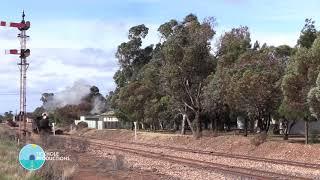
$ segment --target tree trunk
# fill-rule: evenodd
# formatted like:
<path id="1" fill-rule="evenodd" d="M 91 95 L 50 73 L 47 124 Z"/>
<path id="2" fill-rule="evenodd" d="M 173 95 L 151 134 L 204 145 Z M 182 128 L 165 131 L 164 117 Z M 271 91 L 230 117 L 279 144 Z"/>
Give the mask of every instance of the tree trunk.
<path id="1" fill-rule="evenodd" d="M 260 133 L 263 129 L 263 127 L 262 118 L 261 120 L 259 116 L 258 121 L 258 123 L 257 128 L 258 126 Z"/>
<path id="2" fill-rule="evenodd" d="M 159 120 L 160 130 L 163 130 L 164 129 L 163 126 L 162 122 L 160 121 Z"/>
<path id="3" fill-rule="evenodd" d="M 188 116 L 186 114 L 186 121 L 187 121 L 190 128 L 192 132 L 192 134 L 195 134 L 195 131 L 190 120 Z"/>
<path id="4" fill-rule="evenodd" d="M 248 120 L 249 119 L 245 118 L 245 123 L 244 124 L 245 128 L 245 132 L 244 136 L 247 137 L 248 133 Z"/>
<path id="5" fill-rule="evenodd" d="M 174 122 L 174 129 L 175 131 L 179 131 L 179 126 L 175 120 Z"/>
<path id="6" fill-rule="evenodd" d="M 289 123 L 287 119 L 284 118 L 282 122 L 283 126 L 282 124 L 283 127 L 282 128 L 284 129 L 283 134 L 284 132 L 283 140 L 288 140 L 289 127 L 288 126 Z M 280 128 L 280 123 L 279 126 Z"/>
<path id="7" fill-rule="evenodd" d="M 214 134 L 216 135 L 218 130 L 217 123 L 217 118 L 215 118 L 214 121 Z"/>
<path id="8" fill-rule="evenodd" d="M 283 140 L 288 140 L 289 136 L 288 135 L 289 129 L 288 125 L 288 121 L 286 119 L 285 122 L 284 135 Z"/>
<path id="9" fill-rule="evenodd" d="M 271 115 L 269 112 L 268 115 L 266 119 L 267 119 L 266 130 L 265 128 L 266 133 L 268 133 L 272 119 L 271 120 Z"/>
<path id="10" fill-rule="evenodd" d="M 183 114 L 183 116 L 181 128 L 181 134 L 184 135 L 185 133 L 185 124 L 187 116 L 186 114 Z"/>
<path id="11" fill-rule="evenodd" d="M 208 121 L 205 121 L 204 124 L 204 129 L 206 130 L 210 129 L 208 128 L 209 126 Z"/>
<path id="12" fill-rule="evenodd" d="M 305 120 L 305 144 L 308 144 L 309 142 L 309 121 L 307 120 Z"/>
<path id="13" fill-rule="evenodd" d="M 255 130 L 255 120 L 251 117 L 249 117 L 248 120 L 248 127 L 250 124 L 250 132 L 252 132 L 252 134 Z"/>
<path id="14" fill-rule="evenodd" d="M 200 113 L 197 111 L 195 114 L 195 126 L 196 130 L 194 136 L 196 139 L 200 138 L 202 134 L 200 133 L 202 133 L 202 129 L 200 119 Z"/>

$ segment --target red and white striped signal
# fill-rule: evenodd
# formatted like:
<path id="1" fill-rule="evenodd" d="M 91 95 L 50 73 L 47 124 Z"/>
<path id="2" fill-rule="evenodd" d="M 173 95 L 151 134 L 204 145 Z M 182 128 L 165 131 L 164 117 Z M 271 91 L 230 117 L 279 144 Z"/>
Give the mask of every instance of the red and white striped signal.
<path id="1" fill-rule="evenodd" d="M 28 27 L 29 29 L 30 25 L 30 22 L 28 21 L 24 23 L 17 23 L 11 22 L 9 23 L 5 21 L 0 21 L 0 26 L 7 27 L 20 28 L 24 28 Z"/>
<path id="2" fill-rule="evenodd" d="M 9 54 L 20 55 L 21 54 L 21 50 L 15 49 L 8 49 L 10 50 L 5 50 L 5 54 Z"/>
<path id="3" fill-rule="evenodd" d="M 10 50 L 5 50 L 5 54 L 20 55 L 20 57 L 24 57 L 25 58 L 29 56 L 30 56 L 30 49 L 21 50 L 15 49 L 8 49 Z"/>

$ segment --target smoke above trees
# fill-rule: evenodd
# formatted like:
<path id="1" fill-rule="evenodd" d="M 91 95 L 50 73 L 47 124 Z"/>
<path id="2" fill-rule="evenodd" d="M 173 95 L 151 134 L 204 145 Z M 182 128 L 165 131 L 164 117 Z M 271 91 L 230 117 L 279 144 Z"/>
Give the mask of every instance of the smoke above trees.
<path id="1" fill-rule="evenodd" d="M 100 93 L 98 87 L 90 85 L 84 82 L 80 81 L 75 81 L 72 86 L 67 87 L 63 90 L 56 93 L 43 93 L 41 99 L 43 103 L 42 107 L 44 110 L 54 114 L 60 111 L 65 108 L 70 108 L 77 112 L 77 116 L 89 114 L 99 114 L 105 112 L 107 109 L 106 100 L 104 96 Z"/>
<path id="2" fill-rule="evenodd" d="M 75 82 L 71 87 L 67 87 L 63 90 L 59 92 L 55 93 L 46 93 L 42 94 L 41 100 L 43 103 L 43 107 L 48 111 L 53 111 L 58 108 L 61 108 L 67 105 L 79 105 L 83 100 L 86 96 L 90 94 L 90 86 L 81 82 Z"/>

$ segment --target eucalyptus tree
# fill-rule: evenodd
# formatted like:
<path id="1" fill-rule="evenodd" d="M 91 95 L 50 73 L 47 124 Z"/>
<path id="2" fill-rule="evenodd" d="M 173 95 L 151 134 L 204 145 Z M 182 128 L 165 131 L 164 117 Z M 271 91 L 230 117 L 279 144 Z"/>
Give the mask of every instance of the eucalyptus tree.
<path id="1" fill-rule="evenodd" d="M 269 50 L 266 49 L 262 50 L 250 50 L 243 54 L 235 63 L 231 71 L 232 75 L 229 88 L 227 91 L 227 101 L 235 110 L 249 114 L 254 117 L 255 120 L 258 120 L 258 127 L 263 131 L 268 131 L 270 124 L 272 115 L 276 112 L 281 101 L 281 80 L 283 72 L 283 69 L 279 60 L 269 51 Z"/>
<path id="2" fill-rule="evenodd" d="M 316 81 L 319 74 L 320 64 L 320 38 L 318 37 L 315 41 L 310 49 L 303 47 L 299 48 L 295 54 L 290 61 L 285 75 L 283 81 L 282 85 L 282 89 L 284 97 L 283 104 L 285 111 L 289 115 L 294 118 L 300 119 L 305 121 L 305 133 L 306 137 L 305 142 L 308 143 L 308 122 L 314 119 L 314 117 L 317 117 L 317 104 L 315 103 L 317 100 L 317 85 Z"/>
<path id="3" fill-rule="evenodd" d="M 231 88 L 230 85 L 232 74 L 232 69 L 235 63 L 240 56 L 246 52 L 251 48 L 251 42 L 250 35 L 249 31 L 247 27 L 241 27 L 237 28 L 233 28 L 231 31 L 225 33 L 220 39 L 217 47 L 216 58 L 216 71 L 211 73 L 211 74 L 207 79 L 208 84 L 204 87 L 204 95 L 203 97 L 206 110 L 210 112 L 214 112 L 215 117 L 212 123 L 214 125 L 216 131 L 217 129 L 217 121 L 225 124 L 229 116 L 227 111 L 226 113 L 224 109 L 229 109 L 230 103 L 226 100 L 228 100 L 228 90 Z M 258 45 L 255 46 L 258 48 Z"/>
<path id="4" fill-rule="evenodd" d="M 166 93 L 171 97 L 174 102 L 176 109 L 179 109 L 184 115 L 189 123 L 195 137 L 201 137 L 201 127 L 200 114 L 203 110 L 201 96 L 206 77 L 214 70 L 213 65 L 213 58 L 210 52 L 210 43 L 215 33 L 213 26 L 213 21 L 207 20 L 203 22 L 199 22 L 197 16 L 190 14 L 181 22 L 174 20 L 172 20 L 160 26 L 159 31 L 161 33 L 163 41 L 161 50 L 162 54 L 162 63 L 161 73 L 162 83 Z M 194 117 L 193 121 L 194 127 L 190 124 L 191 121 L 187 115 L 188 110 Z"/>
<path id="5" fill-rule="evenodd" d="M 318 32 L 315 27 L 315 21 L 311 20 L 313 19 L 305 19 L 305 24 L 302 30 L 301 31 L 300 36 L 297 42 L 297 45 L 298 47 L 311 48 L 312 45 L 314 41 L 317 37 Z"/>
<path id="6" fill-rule="evenodd" d="M 144 120 L 144 105 L 147 99 L 150 95 L 150 89 L 140 82 L 142 77 L 139 75 L 144 66 L 149 63 L 152 58 L 153 50 L 153 45 L 142 47 L 142 40 L 147 36 L 149 29 L 144 24 L 136 26 L 129 29 L 128 38 L 129 42 L 124 42 L 119 45 L 116 53 L 116 57 L 118 60 L 120 67 L 120 69 L 115 73 L 114 78 L 116 84 L 116 88 L 111 97 L 109 97 L 111 105 L 118 117 L 124 120 L 134 122 L 132 121 L 143 122 Z"/>
<path id="7" fill-rule="evenodd" d="M 149 30 L 144 24 L 130 28 L 128 37 L 129 41 L 121 43 L 118 47 L 116 54 L 116 59 L 117 57 L 120 67 L 120 69 L 116 73 L 114 77 L 116 83 L 118 87 L 122 87 L 131 81 L 137 80 L 137 76 L 140 70 L 143 66 L 149 62 L 152 57 L 153 45 L 148 46 L 142 49 L 142 41 L 147 35 Z"/>

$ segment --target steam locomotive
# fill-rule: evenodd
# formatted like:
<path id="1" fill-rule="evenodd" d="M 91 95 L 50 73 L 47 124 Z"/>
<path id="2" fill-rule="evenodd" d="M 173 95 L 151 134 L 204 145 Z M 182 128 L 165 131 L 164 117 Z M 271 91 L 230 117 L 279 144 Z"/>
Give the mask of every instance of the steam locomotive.
<path id="1" fill-rule="evenodd" d="M 48 133 L 52 132 L 52 127 L 50 126 L 50 122 L 47 114 L 45 113 L 43 113 L 42 116 L 40 116 L 36 118 L 32 121 L 32 129 L 33 133 L 39 134 L 42 133 Z"/>

